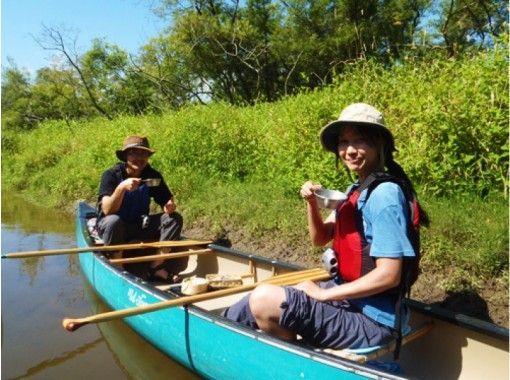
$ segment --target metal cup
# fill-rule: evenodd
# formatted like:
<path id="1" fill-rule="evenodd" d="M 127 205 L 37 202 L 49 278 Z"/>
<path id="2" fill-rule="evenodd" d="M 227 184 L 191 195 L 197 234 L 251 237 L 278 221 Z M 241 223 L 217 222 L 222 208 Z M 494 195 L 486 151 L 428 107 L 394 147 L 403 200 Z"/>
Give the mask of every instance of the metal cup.
<path id="1" fill-rule="evenodd" d="M 314 192 L 318 203 L 320 207 L 330 209 L 336 209 L 338 205 L 339 205 L 347 199 L 347 195 L 339 191 L 320 188 Z"/>
<path id="2" fill-rule="evenodd" d="M 143 179 L 142 182 L 146 184 L 149 187 L 155 187 L 160 185 L 161 179 L 159 178 L 149 178 L 147 179 Z"/>

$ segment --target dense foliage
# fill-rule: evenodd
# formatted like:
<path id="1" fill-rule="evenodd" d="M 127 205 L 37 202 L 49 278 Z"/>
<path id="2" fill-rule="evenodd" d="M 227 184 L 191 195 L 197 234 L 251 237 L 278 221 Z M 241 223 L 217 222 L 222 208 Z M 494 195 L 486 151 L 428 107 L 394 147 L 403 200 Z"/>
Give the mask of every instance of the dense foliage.
<path id="1" fill-rule="evenodd" d="M 334 157 L 323 152 L 318 141 L 319 127 L 336 118 L 341 108 L 352 102 L 363 101 L 373 104 L 384 111 L 387 123 L 395 134 L 399 151 L 397 158 L 417 184 L 430 194 L 457 194 L 466 192 L 484 196 L 491 192 L 508 193 L 508 101 L 507 50 L 495 48 L 489 51 L 465 55 L 461 58 L 448 60 L 405 58 L 390 68 L 373 61 L 359 62 L 337 77 L 334 85 L 319 91 L 308 92 L 273 103 L 264 103 L 242 108 L 223 103 L 190 107 L 160 115 L 137 117 L 122 116 L 111 121 L 99 118 L 89 122 L 46 122 L 30 133 L 3 132 L 3 184 L 18 190 L 32 189 L 44 194 L 62 194 L 68 199 L 84 196 L 89 197 L 94 192 L 100 170 L 111 163 L 114 151 L 127 133 L 145 133 L 160 152 L 154 156 L 155 164 L 183 184 L 201 177 L 219 181 L 266 182 L 276 183 L 286 196 L 292 195 L 304 180 L 311 178 L 329 186 L 342 188 L 350 181 L 342 170 L 339 175 L 334 171 Z M 72 181 L 56 181 L 49 179 L 62 172 L 74 177 Z M 56 192 L 55 186 L 65 186 Z"/>
<path id="2" fill-rule="evenodd" d="M 419 56 L 433 48 L 441 52 L 437 56 L 440 60 L 462 54 L 467 50 L 491 48 L 506 30 L 508 14 L 507 3 L 501 0 L 397 0 L 386 1 L 364 0 L 289 0 L 285 1 L 257 0 L 240 1 L 210 0 L 159 0 L 150 4 L 159 4 L 159 12 L 168 22 L 168 29 L 141 47 L 138 55 L 129 57 L 122 48 L 103 40 L 93 40 L 90 49 L 82 53 L 72 50 L 77 41 L 74 33 L 69 30 L 45 26 L 37 40 L 42 48 L 57 54 L 59 63 L 39 70 L 34 79 L 15 64 L 5 67 L 2 74 L 2 129 L 31 129 L 44 120 L 73 120 L 91 118 L 100 115 L 110 119 L 117 115 L 159 113 L 191 104 L 221 101 L 236 105 L 254 104 L 264 101 L 275 101 L 285 96 L 330 85 L 339 74 L 345 74 L 353 62 L 370 59 L 389 66 L 411 55 Z"/>
<path id="3" fill-rule="evenodd" d="M 17 191 L 46 205 L 68 206 L 80 198 L 94 202 L 101 172 L 115 162 L 114 152 L 126 135 L 134 133 L 147 135 L 157 152 L 151 159 L 152 164 L 163 172 L 175 194 L 189 226 L 196 222 L 207 225 L 210 232 L 220 236 L 232 231 L 241 231 L 250 242 L 277 235 L 289 247 L 308 247 L 302 204 L 296 193 L 304 180 L 311 179 L 320 182 L 325 186 L 343 189 L 350 181 L 345 170 L 335 171 L 335 158 L 321 149 L 318 136 L 321 127 L 336 118 L 341 108 L 354 101 L 369 102 L 384 111 L 387 123 L 395 135 L 399 152 L 396 158 L 418 186 L 420 196 L 433 221 L 432 226 L 424 232 L 424 265 L 437 269 L 455 263 L 454 273 L 449 273 L 442 285 L 445 289 L 477 287 L 486 276 L 500 276 L 508 282 L 508 104 L 507 49 L 494 48 L 487 52 L 464 54 L 454 59 L 404 57 L 390 67 L 376 61 L 359 61 L 336 77 L 334 84 L 324 89 L 306 92 L 272 103 L 262 103 L 247 107 L 239 107 L 223 103 L 187 107 L 160 115 L 124 116 L 109 120 L 105 117 L 87 121 L 49 121 L 30 131 L 18 132 L 6 129 L 2 136 L 2 191 Z M 309 258 L 318 253 L 309 248 Z"/>

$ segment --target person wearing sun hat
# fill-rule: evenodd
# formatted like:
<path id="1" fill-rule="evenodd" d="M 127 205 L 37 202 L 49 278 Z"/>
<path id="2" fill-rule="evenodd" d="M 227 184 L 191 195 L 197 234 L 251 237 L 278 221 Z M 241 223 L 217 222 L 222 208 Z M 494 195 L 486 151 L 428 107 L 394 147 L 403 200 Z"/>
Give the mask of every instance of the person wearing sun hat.
<path id="1" fill-rule="evenodd" d="M 146 151 L 149 157 L 156 152 L 150 148 L 149 143 L 147 138 L 142 136 L 136 136 L 132 135 L 126 137 L 123 143 L 123 147 L 116 151 L 116 155 L 119 160 L 126 162 L 126 154 L 129 149 L 136 149 Z"/>
<path id="2" fill-rule="evenodd" d="M 392 159 L 395 148 L 394 137 L 387 127 L 382 113 L 367 103 L 354 103 L 344 108 L 338 119 L 322 128 L 319 138 L 325 150 L 334 154 L 357 179 L 347 190 L 347 199 L 323 220 L 315 194 L 322 186 L 311 181 L 305 182 L 299 191 L 306 204 L 309 235 L 314 246 L 324 246 L 332 241 L 331 249 L 324 253 L 333 254 L 338 264 L 332 272 L 332 280 L 317 284 L 308 280 L 292 287 L 282 287 L 266 284 L 259 286 L 242 300 L 225 310 L 223 316 L 287 340 L 294 340 L 298 334 L 306 344 L 337 349 L 369 347 L 383 344 L 394 338 L 401 339 L 402 333 L 408 326 L 408 310 L 400 302 L 405 292 L 416 279 L 419 249 L 417 228 L 419 223 L 427 224 L 427 218 L 417 204 L 413 186 L 401 167 Z"/>
<path id="3" fill-rule="evenodd" d="M 384 140 L 384 147 L 390 151 L 395 151 L 395 145 L 393 135 L 385 125 L 384 115 L 372 106 L 364 103 L 354 103 L 344 109 L 337 120 L 328 124 L 321 130 L 320 137 L 321 145 L 327 150 L 338 156 L 338 136 L 343 127 L 348 126 L 371 127 L 371 133 L 379 133 Z"/>
<path id="4" fill-rule="evenodd" d="M 97 223 L 97 228 L 100 236 L 106 245 L 115 244 L 120 244 L 135 240 L 179 240 L 183 224 L 183 218 L 176 210 L 176 206 L 173 195 L 160 173 L 149 165 L 149 159 L 155 152 L 150 146 L 147 137 L 135 135 L 125 137 L 122 147 L 115 152 L 119 162 L 103 173 L 99 187 L 98 202 L 99 217 Z M 148 277 L 153 280 L 176 281 L 178 273 L 186 267 L 188 259 L 174 259 L 163 262 L 154 262 L 148 269 Z M 149 215 L 151 198 L 162 208 L 163 212 Z M 122 255 L 118 253 L 114 256 L 118 258 Z"/>

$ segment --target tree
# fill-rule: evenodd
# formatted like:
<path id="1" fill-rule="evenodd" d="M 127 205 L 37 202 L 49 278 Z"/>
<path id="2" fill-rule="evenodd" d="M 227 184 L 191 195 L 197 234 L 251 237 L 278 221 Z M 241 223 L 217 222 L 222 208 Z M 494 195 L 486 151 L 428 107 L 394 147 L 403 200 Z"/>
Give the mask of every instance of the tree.
<path id="1" fill-rule="evenodd" d="M 100 39 L 94 39 L 92 42 L 92 47 L 77 59 L 76 65 L 80 67 L 80 75 L 84 83 L 87 83 L 87 91 L 92 94 L 96 104 L 108 115 L 114 115 L 114 114 L 128 111 L 128 108 L 124 102 L 122 93 L 126 84 L 126 72 L 128 69 L 128 54 L 117 46 Z"/>
<path id="2" fill-rule="evenodd" d="M 138 114 L 161 111 L 167 108 L 178 109 L 186 104 L 222 101 L 241 105 L 274 100 L 307 89 L 315 89 L 332 83 L 346 67 L 355 61 L 368 59 L 381 61 L 388 66 L 408 56 L 431 56 L 427 51 L 432 46 L 445 46 L 450 57 L 469 47 L 488 48 L 505 28 L 508 12 L 506 3 L 500 0 L 247 0 L 150 0 L 157 3 L 162 17 L 170 17 L 168 29 L 142 47 L 138 56 L 130 56 L 123 49 L 102 39 L 93 39 L 91 48 L 80 56 L 76 50 L 76 37 L 69 29 L 44 27 L 42 36 L 36 40 L 43 49 L 55 52 L 64 58 L 65 64 L 40 70 L 34 82 L 15 66 L 3 71 L 3 127 L 31 128 L 43 119 L 54 118 L 67 120 L 100 114 L 110 119 L 119 113 Z M 420 49 L 414 45 L 421 31 L 427 32 L 430 38 L 422 34 Z M 437 18 L 427 16 L 431 29 L 423 28 L 425 12 Z"/>
<path id="3" fill-rule="evenodd" d="M 56 67 L 38 69 L 35 81 L 31 89 L 32 95 L 32 106 L 33 112 L 37 115 L 40 120 L 51 119 L 61 119 L 66 121 L 86 117 L 94 113 L 94 111 L 87 100 L 87 95 L 83 93 L 83 88 L 78 77 L 72 69 L 60 69 Z"/>
<path id="4" fill-rule="evenodd" d="M 149 43 L 142 47 L 140 56 L 133 64 L 134 70 L 139 77 L 150 84 L 154 92 L 151 98 L 151 108 L 156 109 L 160 109 L 165 107 L 178 108 L 189 102 L 197 102 L 201 103 L 210 98 L 210 93 L 206 80 L 201 78 L 200 74 L 193 70 L 193 65 L 187 51 L 187 45 L 181 45 L 174 35 L 167 35 L 152 39 Z"/>
<path id="5" fill-rule="evenodd" d="M 43 26 L 42 38 L 34 38 L 37 43 L 45 50 L 56 51 L 62 54 L 66 59 L 70 66 L 76 70 L 85 89 L 90 101 L 95 109 L 102 115 L 111 120 L 112 119 L 108 112 L 100 105 L 92 89 L 90 84 L 84 74 L 78 60 L 78 54 L 76 51 L 76 36 L 72 37 L 68 35 L 69 31 L 62 31 L 55 28 Z"/>
<path id="6" fill-rule="evenodd" d="M 499 36 L 502 31 L 506 28 L 508 16 L 508 3 L 500 0 L 443 0 L 439 2 L 439 17 L 435 24 L 439 34 L 442 38 L 449 56 L 453 56 L 458 52 L 469 46 L 477 45 L 481 47 L 493 44 L 494 38 Z"/>
<path id="7" fill-rule="evenodd" d="M 181 58 L 188 71 L 211 89 L 211 99 L 223 99 L 235 104 L 253 103 L 257 101 L 272 101 L 305 88 L 315 88 L 331 83 L 335 72 L 340 72 L 348 61 L 373 57 L 387 61 L 400 57 L 400 51 L 412 43 L 422 15 L 430 0 L 379 1 L 372 0 L 289 0 L 278 2 L 267 0 L 248 0 L 243 6 L 237 1 L 187 1 L 167 0 L 161 2 L 161 8 L 173 15 L 173 26 L 168 31 L 168 41 L 172 41 L 176 59 Z"/>
<path id="8" fill-rule="evenodd" d="M 2 110 L 2 128 L 11 129 L 30 129 L 34 127 L 40 119 L 38 116 L 33 114 L 31 100 L 32 94 L 29 74 L 19 69 L 11 61 L 11 66 L 7 67 L 2 70 L 1 100 Z"/>

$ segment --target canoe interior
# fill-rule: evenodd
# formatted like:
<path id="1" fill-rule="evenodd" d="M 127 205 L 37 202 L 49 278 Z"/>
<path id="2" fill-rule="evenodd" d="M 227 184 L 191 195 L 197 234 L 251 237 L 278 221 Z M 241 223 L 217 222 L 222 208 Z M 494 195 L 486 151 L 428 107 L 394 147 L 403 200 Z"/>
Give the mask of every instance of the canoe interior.
<path id="1" fill-rule="evenodd" d="M 509 357 L 508 330 L 485 322 L 467 320 L 444 310 L 440 312 L 433 310 L 427 305 L 414 301 L 409 301 L 412 312 L 412 325 L 416 326 L 426 321 L 433 321 L 433 328 L 429 333 L 405 345 L 402 349 L 398 364 L 401 370 L 394 378 L 437 379 L 509 379 Z M 193 256 L 192 249 L 201 249 L 205 247 L 190 247 L 175 249 L 173 251 L 189 251 L 190 255 L 187 268 L 179 274 L 183 277 L 195 276 L 204 277 L 208 274 L 218 274 L 236 276 L 242 276 L 244 285 L 270 278 L 276 274 L 289 273 L 303 268 L 212 244 L 210 253 Z M 189 311 L 194 311 L 205 320 L 216 317 L 220 322 L 237 328 L 233 322 L 225 320 L 220 314 L 224 309 L 244 296 L 248 292 L 244 292 L 199 302 L 189 307 Z M 151 284 L 144 281 L 138 281 L 146 288 L 152 288 L 161 300 L 180 296 L 179 287 L 165 284 Z M 346 364 L 345 358 L 340 360 L 332 354 L 323 353 L 320 349 L 306 348 L 298 344 L 294 349 L 306 354 L 319 352 L 322 360 Z M 393 363 L 393 354 L 388 354 L 376 360 L 380 364 Z M 245 327 L 239 327 L 239 331 L 246 331 Z M 105 260 L 107 265 L 119 271 Z M 392 378 L 390 374 L 380 378 Z M 272 342 L 278 340 L 271 337 Z M 292 346 L 285 343 L 284 346 Z"/>
<path id="2" fill-rule="evenodd" d="M 508 379 L 509 374 L 508 341 L 477 332 L 422 313 L 414 308 L 412 316 L 412 325 L 417 326 L 426 321 L 433 321 L 433 328 L 427 335 L 405 345 L 402 349 L 398 363 L 406 377 L 428 379 L 480 379 L 485 377 L 492 379 Z M 204 277 L 208 273 L 216 273 L 238 275 L 248 274 L 251 267 L 255 268 L 258 280 L 263 280 L 272 276 L 275 267 L 269 263 L 252 260 L 252 266 L 249 259 L 233 256 L 213 250 L 212 255 L 191 257 L 188 268 L 182 275 L 195 275 Z M 219 315 L 224 309 L 244 296 L 247 292 L 196 303 L 195 306 Z M 393 354 L 388 354 L 377 360 L 388 362 L 393 362 Z M 245 278 L 243 283 L 253 283 L 253 278 Z M 279 273 L 291 272 L 290 268 L 280 269 Z"/>
<path id="3" fill-rule="evenodd" d="M 184 278 L 191 276 L 195 276 L 204 278 L 209 274 L 218 274 L 242 277 L 243 285 L 250 284 L 270 278 L 274 275 L 289 273 L 294 271 L 290 268 L 286 268 L 278 267 L 268 262 L 262 262 L 255 259 L 248 259 L 214 250 L 210 254 L 197 256 L 191 255 L 188 262 L 188 266 L 180 275 Z M 195 303 L 196 306 L 213 313 L 220 314 L 224 309 L 244 296 L 247 292 L 240 293 Z M 177 288 L 167 287 L 169 291 Z M 164 285 L 157 288 L 165 289 Z"/>

